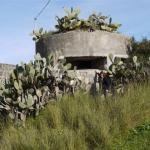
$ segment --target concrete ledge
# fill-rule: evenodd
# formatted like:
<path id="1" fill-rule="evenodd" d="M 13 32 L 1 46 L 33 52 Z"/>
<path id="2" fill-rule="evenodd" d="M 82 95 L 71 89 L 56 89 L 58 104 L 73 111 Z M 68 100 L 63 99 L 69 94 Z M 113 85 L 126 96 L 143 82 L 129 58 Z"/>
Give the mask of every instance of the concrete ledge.
<path id="1" fill-rule="evenodd" d="M 107 56 L 111 53 L 115 55 L 126 57 L 128 55 L 128 51 L 132 49 L 131 48 L 130 38 L 120 34 L 116 33 L 112 33 L 104 31 L 96 31 L 92 32 L 84 31 L 71 31 L 69 32 L 56 34 L 54 35 L 50 35 L 47 37 L 39 41 L 36 45 L 36 52 L 39 52 L 42 56 L 47 57 L 49 53 L 53 52 L 55 53 L 59 53 L 59 55 L 62 55 L 66 57 L 74 57 L 93 56 Z"/>

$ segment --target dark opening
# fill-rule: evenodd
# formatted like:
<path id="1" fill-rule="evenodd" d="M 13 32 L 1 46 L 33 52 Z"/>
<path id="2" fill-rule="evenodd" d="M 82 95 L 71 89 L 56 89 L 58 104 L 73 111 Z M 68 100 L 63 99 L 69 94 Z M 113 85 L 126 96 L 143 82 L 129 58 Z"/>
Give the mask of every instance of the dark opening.
<path id="1" fill-rule="evenodd" d="M 116 61 L 118 59 L 124 62 L 128 61 L 127 58 L 115 57 Z"/>
<path id="2" fill-rule="evenodd" d="M 75 68 L 73 67 L 76 66 L 78 70 L 83 69 L 104 69 L 104 65 L 105 65 L 107 60 L 106 57 L 67 57 L 67 59 L 66 57 L 67 63 L 71 63 L 72 64 L 72 68 L 71 69 Z"/>

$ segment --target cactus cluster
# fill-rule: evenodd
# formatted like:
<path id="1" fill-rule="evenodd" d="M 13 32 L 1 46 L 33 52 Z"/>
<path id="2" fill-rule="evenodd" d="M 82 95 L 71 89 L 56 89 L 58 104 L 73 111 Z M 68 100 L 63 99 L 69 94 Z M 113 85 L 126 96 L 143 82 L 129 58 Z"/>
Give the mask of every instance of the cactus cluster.
<path id="1" fill-rule="evenodd" d="M 116 58 L 114 59 L 112 54 L 111 53 L 109 57 L 112 63 L 108 70 L 107 70 L 112 76 L 113 83 L 115 90 L 119 93 L 124 93 L 125 84 L 126 85 L 133 83 L 142 83 L 148 80 L 148 74 L 145 69 L 143 63 L 139 61 L 137 56 L 135 56 L 131 58 L 126 59 L 126 61 L 122 61 L 121 58 Z"/>
<path id="2" fill-rule="evenodd" d="M 65 59 L 59 59 L 54 56 L 56 55 L 49 55 L 48 59 L 40 57 L 40 53 L 35 55 L 35 60 L 27 64 L 22 63 L 15 68 L 10 75 L 10 77 L 5 83 L 0 85 L 0 112 L 12 118 L 13 120 L 18 121 L 18 120 L 25 121 L 27 116 L 33 115 L 34 116 L 38 115 L 40 110 L 48 103 L 50 99 L 57 99 L 59 94 L 63 94 L 66 92 L 71 92 L 73 93 L 75 88 L 79 81 L 73 77 L 69 76 L 68 74 L 68 70 L 71 66 L 70 64 L 66 64 Z"/>
<path id="3" fill-rule="evenodd" d="M 41 38 L 45 37 L 51 33 L 52 32 L 49 32 L 45 30 L 43 30 L 43 28 L 38 29 L 40 30 L 33 30 L 31 34 L 30 34 L 33 38 L 32 39 L 33 41 L 38 42 Z"/>
<path id="4" fill-rule="evenodd" d="M 80 11 L 79 9 L 75 9 L 75 11 L 72 7 L 70 11 L 66 9 L 64 10 L 67 15 L 61 18 L 57 17 L 56 16 L 58 24 L 58 25 L 54 26 L 58 29 L 58 32 L 65 32 L 73 30 L 79 30 L 77 29 L 90 31 L 101 30 L 111 32 L 117 31 L 117 30 L 121 25 L 122 24 L 112 23 L 112 18 L 107 16 L 103 16 L 101 13 L 97 15 L 98 14 L 93 13 L 92 16 L 91 14 L 87 20 L 79 19 L 78 14 L 79 16 Z"/>
<path id="5" fill-rule="evenodd" d="M 147 65 L 144 64 L 144 62 L 140 62 L 137 56 L 125 59 L 126 60 L 122 61 L 121 58 L 113 58 L 115 57 L 111 54 L 110 53 L 109 58 L 112 64 L 108 67 L 110 68 L 104 68 L 106 69 L 100 72 L 96 72 L 97 77 L 98 75 L 100 89 L 99 89 L 100 91 L 105 97 L 116 94 L 124 94 L 125 90 L 128 86 L 130 84 L 134 84 L 134 85 L 138 84 L 145 83 L 148 81 L 149 77 L 149 68 L 148 63 L 149 65 L 150 60 L 147 61 Z"/>
<path id="6" fill-rule="evenodd" d="M 64 32 L 72 30 L 80 29 L 81 24 L 82 22 L 79 18 L 78 16 L 80 12 L 80 11 L 79 9 L 75 9 L 75 11 L 72 7 L 71 10 L 72 11 L 70 11 L 66 9 L 64 9 L 64 10 L 67 15 L 61 18 L 60 19 L 57 15 L 56 17 L 58 25 L 54 26 L 56 27 L 57 30 L 58 28 L 58 32 Z"/>
<path id="7" fill-rule="evenodd" d="M 76 30 L 90 31 L 101 30 L 109 32 L 114 32 L 118 30 L 121 25 L 121 24 L 116 23 L 112 23 L 112 18 L 108 16 L 105 16 L 100 13 L 99 14 L 93 13 L 92 16 L 91 14 L 87 20 L 79 18 L 80 10 L 81 9 L 74 9 L 72 7 L 70 12 L 68 9 L 64 9 L 66 15 L 60 18 L 61 17 L 56 16 L 57 24 L 55 26 L 57 30 L 52 32 L 44 31 L 43 28 L 41 28 L 38 30 L 37 31 L 33 30 L 32 34 L 31 32 L 31 36 L 32 36 L 34 41 L 38 42 L 39 40 L 40 39 L 50 34 L 53 34 L 65 32 L 69 31 Z"/>

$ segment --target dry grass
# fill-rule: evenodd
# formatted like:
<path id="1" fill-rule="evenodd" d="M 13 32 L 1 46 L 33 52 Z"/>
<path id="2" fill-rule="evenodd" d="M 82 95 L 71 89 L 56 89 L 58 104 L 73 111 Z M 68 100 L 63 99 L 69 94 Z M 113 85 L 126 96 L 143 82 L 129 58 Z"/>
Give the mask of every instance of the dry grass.
<path id="1" fill-rule="evenodd" d="M 5 126 L 1 123 L 1 128 L 0 145 L 0 149 L 5 150 L 71 150 L 103 150 L 122 149 L 126 149 L 126 146 L 124 144 L 124 140 L 128 133 L 129 129 L 130 129 L 146 121 L 150 120 L 150 85 L 143 85 L 135 87 L 131 86 L 125 95 L 116 97 L 116 98 L 103 100 L 99 96 L 95 98 L 82 92 L 76 93 L 75 97 L 70 97 L 66 96 L 60 101 L 54 102 L 49 104 L 41 113 L 36 119 L 31 118 L 27 120 L 26 127 L 17 127 L 8 122 Z M 147 147 L 148 150 L 150 147 Z M 130 148 L 128 145 L 128 149 Z"/>

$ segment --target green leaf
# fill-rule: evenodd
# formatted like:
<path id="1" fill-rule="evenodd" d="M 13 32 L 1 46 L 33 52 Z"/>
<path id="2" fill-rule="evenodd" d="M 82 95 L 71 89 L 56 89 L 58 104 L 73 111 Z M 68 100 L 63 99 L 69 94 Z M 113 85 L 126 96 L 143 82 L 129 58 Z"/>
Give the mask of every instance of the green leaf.
<path id="1" fill-rule="evenodd" d="M 72 66 L 71 63 L 68 63 L 68 64 L 64 66 L 64 70 L 68 70 L 71 69 Z"/>
<path id="2" fill-rule="evenodd" d="M 43 60 L 44 65 L 46 65 L 46 58 L 41 59 Z"/>
<path id="3" fill-rule="evenodd" d="M 27 100 L 26 99 L 27 106 L 28 108 L 32 106 L 34 104 L 34 100 L 32 95 L 30 94 L 29 93 Z"/>
<path id="4" fill-rule="evenodd" d="M 14 79 L 12 80 L 16 80 L 16 76 L 14 70 L 11 74 L 11 77 Z"/>
<path id="5" fill-rule="evenodd" d="M 42 59 L 40 54 L 38 53 L 34 56 L 35 60 L 37 60 L 38 61 Z"/>
<path id="6" fill-rule="evenodd" d="M 17 81 L 15 81 L 14 84 L 15 89 L 18 90 L 19 90 L 19 86 Z"/>
<path id="7" fill-rule="evenodd" d="M 19 89 L 22 90 L 22 81 L 20 79 L 18 85 L 19 85 Z"/>
<path id="8" fill-rule="evenodd" d="M 109 56 L 110 61 L 113 63 L 113 61 L 114 57 L 112 53 L 110 53 Z"/>
<path id="9" fill-rule="evenodd" d="M 25 122 L 26 118 L 26 115 L 22 113 L 21 114 L 21 120 Z"/>
<path id="10" fill-rule="evenodd" d="M 133 61 L 136 65 L 137 61 L 137 56 L 134 56 L 133 59 Z"/>
<path id="11" fill-rule="evenodd" d="M 0 82 L 0 88 L 1 90 L 5 89 L 5 88 L 4 84 Z"/>
<path id="12" fill-rule="evenodd" d="M 5 99 L 6 103 L 11 103 L 12 101 L 12 99 L 11 98 L 7 98 Z"/>
<path id="13" fill-rule="evenodd" d="M 32 67 L 31 66 L 29 74 L 33 77 L 34 77 L 35 73 L 35 69 Z"/>
<path id="14" fill-rule="evenodd" d="M 34 92 L 34 88 L 30 88 L 29 91 L 30 94 L 33 94 Z"/>
<path id="15" fill-rule="evenodd" d="M 26 105 L 22 102 L 20 102 L 19 105 L 20 108 L 24 109 L 28 106 Z"/>
<path id="16" fill-rule="evenodd" d="M 36 91 L 36 95 L 39 97 L 43 96 L 42 95 L 42 94 L 41 90 L 37 89 Z"/>
<path id="17" fill-rule="evenodd" d="M 9 117 L 12 119 L 15 119 L 15 115 L 13 113 L 9 113 Z"/>
<path id="18" fill-rule="evenodd" d="M 116 57 L 114 60 L 114 63 L 118 65 L 119 65 L 119 62 L 122 62 L 120 57 Z"/>

